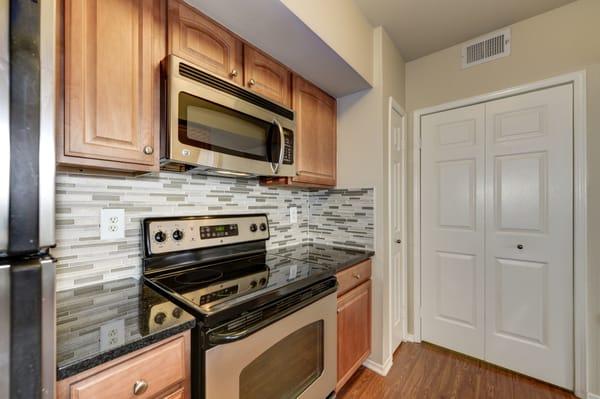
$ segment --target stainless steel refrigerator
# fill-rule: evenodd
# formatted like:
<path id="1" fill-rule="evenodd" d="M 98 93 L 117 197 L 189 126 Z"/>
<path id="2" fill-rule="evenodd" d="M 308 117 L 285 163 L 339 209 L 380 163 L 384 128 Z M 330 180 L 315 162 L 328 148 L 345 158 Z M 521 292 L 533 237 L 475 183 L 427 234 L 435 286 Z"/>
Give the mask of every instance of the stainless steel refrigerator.
<path id="1" fill-rule="evenodd" d="M 49 248 L 55 244 L 55 167 L 54 134 L 55 126 L 56 0 L 0 0 L 0 398 L 21 399 L 53 398 L 56 372 L 55 355 L 55 263 L 49 253 Z"/>

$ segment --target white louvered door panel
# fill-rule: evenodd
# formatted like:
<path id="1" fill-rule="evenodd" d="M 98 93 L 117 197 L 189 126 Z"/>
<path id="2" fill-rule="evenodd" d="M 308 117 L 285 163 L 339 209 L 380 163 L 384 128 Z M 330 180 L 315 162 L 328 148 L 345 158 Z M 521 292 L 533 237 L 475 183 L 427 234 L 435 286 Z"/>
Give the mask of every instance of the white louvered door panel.
<path id="1" fill-rule="evenodd" d="M 572 85 L 566 85 L 486 103 L 486 313 L 485 360 L 499 365 L 569 389 L 573 388 L 573 144 Z"/>
<path id="2" fill-rule="evenodd" d="M 482 359 L 484 352 L 484 301 L 484 149 L 484 105 L 475 105 L 422 117 L 422 190 L 421 194 L 422 246 L 422 339 Z"/>

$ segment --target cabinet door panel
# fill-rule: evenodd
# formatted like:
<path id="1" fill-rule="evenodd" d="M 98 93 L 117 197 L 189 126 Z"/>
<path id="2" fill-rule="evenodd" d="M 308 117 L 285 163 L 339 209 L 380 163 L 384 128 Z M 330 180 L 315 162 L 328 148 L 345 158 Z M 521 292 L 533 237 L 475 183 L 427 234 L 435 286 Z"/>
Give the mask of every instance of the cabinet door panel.
<path id="1" fill-rule="evenodd" d="M 336 121 L 337 117 L 336 100 L 329 96 L 313 85 L 298 76 L 294 76 L 294 90 L 293 107 L 296 112 L 297 131 L 296 140 L 296 158 L 297 176 L 293 178 L 293 182 L 330 186 L 334 186 L 336 182 Z"/>
<path id="2" fill-rule="evenodd" d="M 250 46 L 244 46 L 244 74 L 246 82 L 246 86 L 250 89 L 272 100 L 291 108 L 291 72 L 282 65 Z"/>
<path id="3" fill-rule="evenodd" d="M 336 392 L 340 389 L 367 358 L 370 354 L 371 336 L 371 281 L 369 280 L 338 299 L 338 381 L 336 387 Z"/>
<path id="4" fill-rule="evenodd" d="M 159 21 L 161 2 L 157 0 L 148 1 L 104 0 L 65 0 L 65 125 L 64 152 L 65 156 L 143 165 L 149 170 L 158 165 L 156 146 L 158 142 L 157 134 L 159 69 L 158 63 L 161 46 L 156 44 L 156 37 L 161 31 Z"/>
<path id="5" fill-rule="evenodd" d="M 222 77 L 230 79 L 240 85 L 243 81 L 242 77 L 243 47 L 241 40 L 225 29 L 181 1 L 169 1 L 168 32 L 168 46 L 169 52 L 187 60 L 202 68 Z"/>

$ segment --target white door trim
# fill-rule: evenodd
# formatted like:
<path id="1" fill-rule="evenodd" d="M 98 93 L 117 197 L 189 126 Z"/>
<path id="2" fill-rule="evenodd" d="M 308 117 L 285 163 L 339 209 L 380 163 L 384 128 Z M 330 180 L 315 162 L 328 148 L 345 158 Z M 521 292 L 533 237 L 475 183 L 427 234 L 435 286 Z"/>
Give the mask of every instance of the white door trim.
<path id="1" fill-rule="evenodd" d="M 418 342 L 421 338 L 421 205 L 420 191 L 421 169 L 421 118 L 426 115 L 461 107 L 477 104 L 569 83 L 573 85 L 574 101 L 574 174 L 573 179 L 574 189 L 574 312 L 575 394 L 579 397 L 587 397 L 587 360 L 586 356 L 587 342 L 587 247 L 588 243 L 587 230 L 587 142 L 586 75 L 585 71 L 579 71 L 544 80 L 482 95 L 421 109 L 415 111 L 413 117 L 413 235 L 413 272 L 414 279 L 413 316 L 414 340 Z"/>
<path id="2" fill-rule="evenodd" d="M 398 112 L 402 118 L 403 137 L 408 138 L 407 125 L 407 115 L 405 111 L 394 98 L 390 96 L 388 103 L 388 130 L 387 134 L 388 156 L 388 215 L 392 215 L 392 204 L 393 194 L 390 189 L 392 186 L 391 177 L 392 179 L 392 166 L 390 154 L 392 150 L 392 110 Z M 391 241 L 392 231 L 392 224 L 388 222 L 387 235 L 390 241 L 387 247 L 388 281 L 389 286 L 388 293 L 389 315 L 389 333 L 388 352 L 393 358 L 393 322 L 392 303 L 394 294 L 392 281 L 393 271 L 392 251 L 393 245 Z M 407 272 L 408 260 L 407 251 L 403 251 L 402 289 L 402 310 L 403 318 L 402 333 L 403 341 L 407 339 L 408 331 L 408 295 Z M 407 178 L 407 148 L 403 145 L 403 159 L 404 159 L 402 195 L 404 199 L 403 214 L 402 218 L 403 222 L 402 238 L 407 241 L 407 187 L 408 183 Z M 404 247 L 408 248 L 408 244 Z"/>

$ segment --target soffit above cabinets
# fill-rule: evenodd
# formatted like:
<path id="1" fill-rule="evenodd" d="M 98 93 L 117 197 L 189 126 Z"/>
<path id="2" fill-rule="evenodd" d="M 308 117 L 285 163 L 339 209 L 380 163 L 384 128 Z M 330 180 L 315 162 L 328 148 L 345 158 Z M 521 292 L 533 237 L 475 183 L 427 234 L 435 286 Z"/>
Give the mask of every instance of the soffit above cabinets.
<path id="1" fill-rule="evenodd" d="M 206 0 L 184 0 L 189 4 L 270 55 L 332 96 L 337 98 L 366 89 L 371 88 L 371 84 L 328 45 L 286 6 L 279 0 L 261 0 L 257 1 L 237 0 L 222 1 Z"/>

